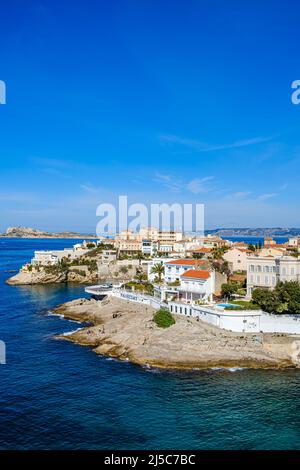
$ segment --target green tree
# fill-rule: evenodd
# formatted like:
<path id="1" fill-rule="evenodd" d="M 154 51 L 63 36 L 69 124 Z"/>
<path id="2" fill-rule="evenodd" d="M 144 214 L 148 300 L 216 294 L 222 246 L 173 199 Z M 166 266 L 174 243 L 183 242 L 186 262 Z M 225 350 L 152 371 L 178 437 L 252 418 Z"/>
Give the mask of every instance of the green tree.
<path id="1" fill-rule="evenodd" d="M 288 311 L 288 303 L 283 301 L 280 296 L 276 289 L 272 290 L 262 289 L 263 288 L 258 288 L 253 291 L 252 298 L 252 302 L 257 305 L 263 310 L 269 313 L 282 313 Z"/>
<path id="2" fill-rule="evenodd" d="M 125 274 L 129 271 L 128 270 L 127 266 L 122 266 L 120 268 L 120 272 L 123 274 Z"/>
<path id="3" fill-rule="evenodd" d="M 223 295 L 228 297 L 229 298 L 230 298 L 234 295 L 232 294 L 237 294 L 240 288 L 241 288 L 241 284 L 238 282 L 230 282 L 222 284 L 221 289 Z"/>
<path id="4" fill-rule="evenodd" d="M 135 277 L 135 278 L 138 282 L 142 283 L 146 281 L 147 281 L 147 277 L 146 273 L 145 273 L 141 271 L 137 270 Z"/>
<path id="5" fill-rule="evenodd" d="M 151 272 L 152 274 L 156 274 L 159 282 L 160 284 L 162 281 L 162 277 L 164 273 L 165 269 L 163 263 L 157 263 L 152 267 Z"/>
<path id="6" fill-rule="evenodd" d="M 251 252 L 255 252 L 257 248 L 254 244 L 248 244 L 248 250 L 253 251 Z"/>
<path id="7" fill-rule="evenodd" d="M 202 259 L 204 257 L 204 253 L 193 253 L 193 258 L 196 259 Z"/>
<path id="8" fill-rule="evenodd" d="M 221 260 L 228 249 L 228 247 L 224 247 L 226 246 L 222 247 L 214 247 L 211 252 L 210 255 L 210 257 L 214 260 Z"/>

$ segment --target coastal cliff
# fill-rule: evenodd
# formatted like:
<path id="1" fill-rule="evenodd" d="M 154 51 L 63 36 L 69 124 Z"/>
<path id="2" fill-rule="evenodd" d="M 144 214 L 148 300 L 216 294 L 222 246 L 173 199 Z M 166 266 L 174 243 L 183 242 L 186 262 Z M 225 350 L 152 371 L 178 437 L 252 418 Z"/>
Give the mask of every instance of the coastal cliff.
<path id="1" fill-rule="evenodd" d="M 98 280 L 97 273 L 88 273 L 88 271 L 83 269 L 80 271 L 65 271 L 54 273 L 45 272 L 44 270 L 28 272 L 20 271 L 18 273 L 7 280 L 6 283 L 10 285 L 33 285 L 38 284 L 61 283 L 71 282 L 84 283 L 88 283 L 93 282 Z"/>
<path id="2" fill-rule="evenodd" d="M 128 267 L 126 272 L 122 272 L 122 268 L 116 264 L 112 264 L 110 265 L 102 265 L 95 270 L 91 270 L 89 265 L 74 265 L 64 270 L 44 267 L 34 268 L 29 269 L 27 268 L 23 268 L 15 275 L 6 280 L 6 283 L 10 285 L 29 285 L 55 283 L 65 283 L 69 282 L 90 284 L 94 282 L 111 280 L 110 281 L 126 282 L 131 279 L 136 273 L 136 267 Z"/>
<path id="3" fill-rule="evenodd" d="M 285 335 L 267 334 L 249 334 L 229 332 L 195 319 L 176 316 L 176 323 L 168 328 L 159 328 L 153 320 L 155 310 L 150 307 L 114 298 L 105 298 L 102 302 L 91 299 L 79 299 L 63 304 L 52 310 L 53 313 L 62 314 L 67 318 L 83 322 L 91 322 L 93 326 L 86 327 L 67 335 L 60 335 L 59 338 L 92 347 L 94 352 L 123 360 L 127 360 L 135 364 L 166 368 L 201 368 L 224 367 L 271 368 L 296 367 L 292 359 L 294 339 Z"/>

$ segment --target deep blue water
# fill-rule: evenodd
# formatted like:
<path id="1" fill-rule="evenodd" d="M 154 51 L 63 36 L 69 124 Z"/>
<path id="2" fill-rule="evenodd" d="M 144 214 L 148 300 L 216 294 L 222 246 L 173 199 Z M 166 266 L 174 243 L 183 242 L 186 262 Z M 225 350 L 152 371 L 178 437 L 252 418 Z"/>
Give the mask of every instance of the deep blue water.
<path id="1" fill-rule="evenodd" d="M 47 311 L 57 304 L 83 295 L 83 288 L 76 286 L 41 286 L 11 287 L 3 283 L 11 274 L 3 271 L 16 268 L 31 258 L 34 249 L 70 246 L 75 242 L 71 240 L 28 240 L 0 239 L 0 338 L 7 343 L 7 365 L 0 365 L 0 449 L 181 449 L 300 449 L 300 371 L 199 371 L 183 372 L 149 370 L 97 356 L 88 348 L 53 339 L 54 334 L 78 328 L 78 324 L 47 315 Z"/>

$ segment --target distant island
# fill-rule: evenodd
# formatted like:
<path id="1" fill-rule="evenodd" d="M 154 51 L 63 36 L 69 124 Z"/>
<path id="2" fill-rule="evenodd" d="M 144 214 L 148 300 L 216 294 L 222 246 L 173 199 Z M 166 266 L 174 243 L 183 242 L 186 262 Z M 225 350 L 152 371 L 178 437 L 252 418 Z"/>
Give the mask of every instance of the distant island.
<path id="1" fill-rule="evenodd" d="M 252 228 L 248 227 L 242 228 L 224 228 L 220 227 L 220 228 L 205 230 L 205 235 L 209 234 L 219 236 L 224 238 L 227 237 L 259 237 L 263 238 L 268 237 L 293 237 L 300 236 L 300 228 L 286 228 L 280 227 L 270 228 L 266 227 Z M 5 233 L 0 234 L 0 237 L 19 238 L 71 238 L 78 239 L 78 238 L 95 239 L 99 238 L 94 234 L 88 234 L 70 231 L 66 231 L 57 233 L 45 231 L 28 227 L 8 227 Z"/>
<path id="2" fill-rule="evenodd" d="M 244 228 L 220 228 L 208 230 L 205 231 L 206 234 L 210 234 L 225 237 L 243 236 L 244 237 L 263 237 L 261 238 L 270 237 L 295 237 L 300 235 L 300 228 L 286 228 L 282 227 L 268 228 L 269 227 L 255 228 L 248 227 Z"/>
<path id="3" fill-rule="evenodd" d="M 92 239 L 97 239 L 98 237 L 92 234 L 84 234 L 76 232 L 68 231 L 56 233 L 53 233 L 32 228 L 28 227 L 8 227 L 5 233 L 1 234 L 0 235 L 1 238 L 5 237 L 6 238 L 64 238 L 77 239 L 81 238 Z"/>

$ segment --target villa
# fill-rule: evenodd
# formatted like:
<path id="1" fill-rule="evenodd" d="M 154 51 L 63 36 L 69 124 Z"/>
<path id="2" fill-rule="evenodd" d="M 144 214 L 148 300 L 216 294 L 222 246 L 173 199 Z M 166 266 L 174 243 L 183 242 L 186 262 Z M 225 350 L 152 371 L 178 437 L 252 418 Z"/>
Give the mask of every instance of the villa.
<path id="1" fill-rule="evenodd" d="M 292 256 L 286 256 L 281 254 L 281 256 L 264 255 L 258 254 L 254 254 L 247 258 L 247 297 L 252 298 L 252 293 L 255 288 L 262 288 L 273 289 L 278 282 L 295 281 L 299 282 L 300 278 L 300 259 Z"/>
<path id="2" fill-rule="evenodd" d="M 180 276 L 180 285 L 178 288 L 178 299 L 185 302 L 206 301 L 213 301 L 213 295 L 215 292 L 215 282 L 216 274 L 214 271 L 210 272 L 206 270 L 193 269 L 189 269 Z"/>
<path id="3" fill-rule="evenodd" d="M 90 250 L 84 248 L 78 244 L 77 244 L 70 248 L 66 248 L 62 250 L 38 250 L 34 252 L 34 256 L 31 261 L 31 264 L 35 266 L 48 266 L 57 264 L 65 258 L 69 260 L 73 260 L 83 255 Z"/>
<path id="4" fill-rule="evenodd" d="M 196 269 L 208 267 L 208 263 L 204 260 L 188 259 L 179 259 L 175 260 L 172 260 L 165 262 L 165 269 L 164 278 L 165 282 L 170 283 L 177 282 L 175 281 L 180 281 L 180 276 L 185 272 L 192 269 Z"/>

